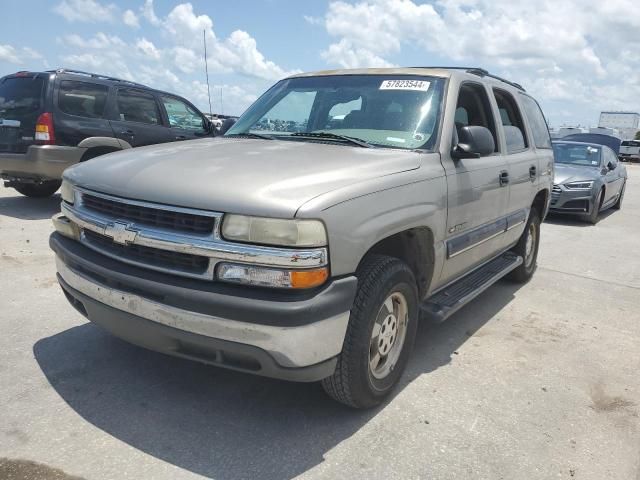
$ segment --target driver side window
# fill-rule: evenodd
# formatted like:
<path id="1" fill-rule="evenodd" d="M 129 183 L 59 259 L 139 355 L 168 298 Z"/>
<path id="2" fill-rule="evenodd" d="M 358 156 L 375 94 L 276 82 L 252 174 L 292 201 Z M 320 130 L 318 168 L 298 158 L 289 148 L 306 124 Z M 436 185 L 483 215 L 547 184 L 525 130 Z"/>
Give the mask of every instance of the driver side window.
<path id="1" fill-rule="evenodd" d="M 457 144 L 458 133 L 463 126 L 481 126 L 487 128 L 491 133 L 494 139 L 495 151 L 498 152 L 498 143 L 496 135 L 496 128 L 488 96 L 484 87 L 480 84 L 468 82 L 463 84 L 460 89 L 455 115 L 455 130 L 453 144 Z"/>

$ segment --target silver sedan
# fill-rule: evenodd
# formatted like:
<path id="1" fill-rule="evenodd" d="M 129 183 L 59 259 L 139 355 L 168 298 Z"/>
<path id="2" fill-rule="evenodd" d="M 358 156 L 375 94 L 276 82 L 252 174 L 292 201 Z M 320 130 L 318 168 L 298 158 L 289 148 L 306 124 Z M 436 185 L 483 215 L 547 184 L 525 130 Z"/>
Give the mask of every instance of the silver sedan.
<path id="1" fill-rule="evenodd" d="M 588 143 L 565 141 L 560 140 L 553 143 L 555 162 L 555 175 L 550 208 L 552 212 L 557 213 L 578 214 L 593 224 L 597 223 L 599 213 L 609 208 L 621 209 L 627 178 L 626 168 L 618 159 L 616 154 L 609 147 L 593 143 Z"/>

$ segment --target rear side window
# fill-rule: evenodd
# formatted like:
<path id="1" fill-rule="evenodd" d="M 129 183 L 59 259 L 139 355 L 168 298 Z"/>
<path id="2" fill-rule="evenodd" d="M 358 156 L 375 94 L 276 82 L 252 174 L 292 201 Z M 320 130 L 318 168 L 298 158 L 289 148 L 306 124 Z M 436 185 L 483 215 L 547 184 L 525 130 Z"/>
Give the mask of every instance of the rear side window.
<path id="1" fill-rule="evenodd" d="M 153 95 L 147 93 L 134 90 L 119 90 L 117 96 L 118 119 L 122 121 L 126 121 L 156 125 L 161 124 L 159 108 Z"/>
<path id="2" fill-rule="evenodd" d="M 533 137 L 534 144 L 537 148 L 548 149 L 552 148 L 550 135 L 545 118 L 537 102 L 532 98 L 526 95 L 521 95 L 521 97 L 523 108 L 529 122 Z"/>
<path id="3" fill-rule="evenodd" d="M 44 82 L 42 78 L 22 77 L 7 77 L 0 81 L 0 115 L 6 118 L 11 118 L 11 114 L 25 113 L 39 110 L 42 103 L 42 96 Z"/>
<path id="4" fill-rule="evenodd" d="M 108 92 L 108 86 L 86 82 L 70 81 L 65 80 L 60 83 L 58 99 L 58 107 L 63 112 L 72 115 L 90 118 L 101 118 L 104 113 Z"/>
<path id="5" fill-rule="evenodd" d="M 528 147 L 528 145 L 521 113 L 515 100 L 511 94 L 506 91 L 498 89 L 493 89 L 505 135 L 507 149 L 507 153 L 512 153 L 524 150 Z"/>

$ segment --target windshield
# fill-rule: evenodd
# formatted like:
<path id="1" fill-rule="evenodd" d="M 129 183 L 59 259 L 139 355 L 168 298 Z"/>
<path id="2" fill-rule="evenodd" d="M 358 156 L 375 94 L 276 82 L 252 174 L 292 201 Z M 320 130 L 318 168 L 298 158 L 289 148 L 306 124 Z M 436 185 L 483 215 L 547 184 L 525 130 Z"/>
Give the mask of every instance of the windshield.
<path id="1" fill-rule="evenodd" d="M 337 75 L 286 79 L 276 84 L 252 105 L 226 135 L 261 134 L 275 138 L 303 141 L 344 141 L 338 135 L 361 140 L 373 146 L 409 149 L 433 149 L 437 134 L 444 82 L 442 78 L 402 75 Z M 303 133 L 330 134 L 326 136 L 304 137 Z"/>
<path id="2" fill-rule="evenodd" d="M 600 167 L 601 151 L 601 147 L 597 146 L 581 144 L 557 143 L 553 145 L 555 161 L 556 164 L 567 164 L 579 166 L 594 167 Z"/>
<path id="3" fill-rule="evenodd" d="M 37 111 L 40 109 L 42 98 L 43 83 L 43 78 L 23 77 L 7 77 L 0 80 L 0 118 L 8 118 L 6 114 L 19 113 L 27 113 Z"/>

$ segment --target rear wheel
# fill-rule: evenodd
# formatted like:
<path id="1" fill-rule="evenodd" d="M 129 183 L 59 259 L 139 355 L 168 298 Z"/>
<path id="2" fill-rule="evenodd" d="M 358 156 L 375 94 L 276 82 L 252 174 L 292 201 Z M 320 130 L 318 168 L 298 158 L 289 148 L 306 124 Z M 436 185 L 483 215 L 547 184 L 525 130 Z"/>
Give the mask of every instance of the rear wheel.
<path id="1" fill-rule="evenodd" d="M 12 183 L 11 186 L 20 193 L 26 196 L 34 198 L 42 198 L 51 196 L 58 190 L 61 184 L 61 180 L 52 180 L 50 181 L 45 181 L 41 183 Z"/>
<path id="2" fill-rule="evenodd" d="M 405 368 L 412 348 L 417 327 L 418 305 L 416 283 L 413 274 L 407 265 L 392 257 L 373 255 L 364 261 L 357 273 L 359 283 L 346 334 L 342 351 L 333 375 L 323 380 L 322 384 L 328 395 L 340 402 L 355 408 L 369 408 L 381 403 L 397 383 Z"/>
<path id="3" fill-rule="evenodd" d="M 626 185 L 626 181 L 625 181 L 620 191 L 620 193 L 617 201 L 613 206 L 614 209 L 619 210 L 621 209 L 625 191 Z"/>
<path id="4" fill-rule="evenodd" d="M 540 238 L 540 216 L 535 207 L 532 207 L 523 233 L 515 247 L 511 251 L 524 259 L 523 263 L 518 267 L 508 274 L 507 279 L 519 283 L 525 283 L 529 281 L 536 269 Z"/>

